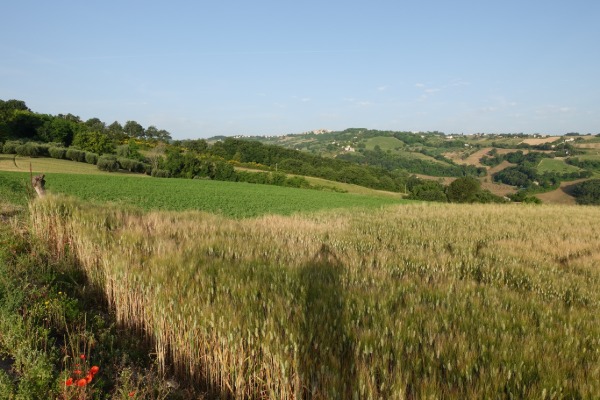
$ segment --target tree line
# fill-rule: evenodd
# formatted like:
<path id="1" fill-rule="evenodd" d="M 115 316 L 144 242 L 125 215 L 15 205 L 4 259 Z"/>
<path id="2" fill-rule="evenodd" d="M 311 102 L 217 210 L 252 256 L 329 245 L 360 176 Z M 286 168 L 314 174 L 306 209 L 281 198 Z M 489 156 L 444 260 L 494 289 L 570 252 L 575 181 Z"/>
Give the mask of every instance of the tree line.
<path id="1" fill-rule="evenodd" d="M 100 154 L 114 152 L 115 144 L 131 138 L 157 142 L 166 142 L 171 140 L 171 135 L 168 131 L 152 126 L 145 128 L 136 121 L 130 120 L 123 125 L 116 121 L 108 125 L 104 122 L 97 118 L 91 118 L 85 121 L 72 114 L 62 114 L 54 115 L 36 113 L 30 110 L 24 101 L 14 100 L 0 100 L 0 142 L 4 143 L 8 140 L 37 141 L 47 143 L 59 143 L 66 147 L 74 146 Z"/>

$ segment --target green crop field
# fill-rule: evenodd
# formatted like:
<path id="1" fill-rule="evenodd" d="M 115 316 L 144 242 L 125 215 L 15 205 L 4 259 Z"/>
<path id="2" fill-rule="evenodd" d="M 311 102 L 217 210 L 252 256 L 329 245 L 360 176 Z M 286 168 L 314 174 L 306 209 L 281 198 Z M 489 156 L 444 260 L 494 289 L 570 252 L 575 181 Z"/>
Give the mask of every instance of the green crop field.
<path id="1" fill-rule="evenodd" d="M 580 171 L 581 169 L 575 166 L 570 165 L 565 163 L 564 160 L 555 158 L 554 159 L 546 158 L 542 159 L 537 168 L 539 173 L 551 172 L 562 173 L 567 173 Z"/>
<path id="2" fill-rule="evenodd" d="M 373 150 L 375 146 L 379 146 L 383 151 L 392 150 L 396 150 L 397 148 L 401 148 L 405 146 L 404 142 L 394 137 L 375 137 L 365 140 L 366 149 Z"/>
<path id="3" fill-rule="evenodd" d="M 364 195 L 279 187 L 278 186 L 204 180 L 168 179 L 141 179 L 137 176 L 111 175 L 92 175 L 48 173 L 46 177 L 46 189 L 52 193 L 72 195 L 87 201 L 110 202 L 139 207 L 146 210 L 200 210 L 235 217 L 251 217 L 266 214 L 275 214 L 288 215 L 294 213 L 326 209 L 364 207 L 377 207 L 404 202 L 398 198 L 379 197 Z M 29 178 L 29 173 L 0 172 L 0 184 L 3 189 L 2 198 L 24 205 L 27 199 L 26 184 Z"/>

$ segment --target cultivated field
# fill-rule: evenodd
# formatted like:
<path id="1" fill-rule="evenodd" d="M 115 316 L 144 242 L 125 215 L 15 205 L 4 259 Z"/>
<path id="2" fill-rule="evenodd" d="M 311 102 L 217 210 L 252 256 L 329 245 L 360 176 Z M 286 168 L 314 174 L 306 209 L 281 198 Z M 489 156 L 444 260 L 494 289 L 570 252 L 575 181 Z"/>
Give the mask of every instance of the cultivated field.
<path id="1" fill-rule="evenodd" d="M 539 173 L 551 172 L 560 173 L 558 174 L 577 172 L 581 170 L 581 169 L 575 166 L 571 165 L 565 163 L 564 159 L 558 158 L 549 159 L 551 158 L 542 159 L 537 167 Z"/>
<path id="2" fill-rule="evenodd" d="M 552 143 L 561 139 L 561 137 L 559 136 L 553 136 L 555 137 L 541 138 L 526 139 L 521 142 L 522 143 L 532 145 L 539 145 L 548 143 Z"/>
<path id="3" fill-rule="evenodd" d="M 237 398 L 318 399 L 525 398 L 598 398 L 600 392 L 600 207 L 486 205 L 411 204 L 367 210 L 342 210 L 292 216 L 266 216 L 239 220 L 203 213 L 142 212 L 51 196 L 30 206 L 33 228 L 59 258 L 75 257 L 92 284 L 102 288 L 121 322 L 153 338 L 160 365 L 173 362 L 179 377 L 200 381 L 227 396 Z"/>
<path id="4" fill-rule="evenodd" d="M 49 158 L 36 158 L 16 156 L 11 154 L 0 154 L 0 171 L 23 172 L 30 173 L 30 168 L 34 174 L 45 173 L 43 174 L 54 173 L 74 174 L 97 175 L 115 175 L 115 173 L 104 172 L 98 169 L 95 165 L 59 159 Z M 123 172 L 118 175 L 127 175 L 139 177 L 147 177 L 146 175 Z"/>
<path id="5" fill-rule="evenodd" d="M 200 210 L 232 217 L 250 217 L 267 214 L 277 214 L 288 215 L 292 213 L 341 208 L 376 208 L 386 205 L 406 202 L 397 196 L 361 194 L 341 193 L 304 189 L 288 188 L 279 186 L 205 180 L 171 179 L 141 179 L 135 175 L 95 175 L 48 173 L 46 177 L 46 188 L 50 193 L 71 195 L 87 201 L 116 203 L 122 206 L 133 206 L 148 210 Z M 23 205 L 27 202 L 27 184 L 30 173 L 0 172 L 0 187 L 6 188 L 0 194 L 0 199 Z"/>

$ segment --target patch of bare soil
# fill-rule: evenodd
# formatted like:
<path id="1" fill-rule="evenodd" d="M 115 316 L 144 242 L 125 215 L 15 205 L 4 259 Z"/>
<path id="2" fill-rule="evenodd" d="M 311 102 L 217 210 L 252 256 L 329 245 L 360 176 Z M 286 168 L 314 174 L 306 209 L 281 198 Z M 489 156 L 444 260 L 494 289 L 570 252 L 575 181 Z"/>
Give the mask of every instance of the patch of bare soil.
<path id="1" fill-rule="evenodd" d="M 511 163 L 505 160 L 506 161 L 504 161 L 496 166 L 489 169 L 488 170 L 488 175 L 490 175 L 490 176 L 495 173 L 501 171 L 506 168 L 512 166 L 514 166 L 515 165 Z"/>
<path id="2" fill-rule="evenodd" d="M 461 164 L 472 165 L 473 165 L 477 167 L 482 167 L 483 165 L 478 161 L 492 150 L 492 148 L 490 147 L 486 148 L 484 148 L 477 151 L 473 153 L 466 158 L 464 159 L 456 160 L 454 161 Z"/>
<path id="3" fill-rule="evenodd" d="M 581 182 L 586 179 L 581 179 L 573 181 L 566 182 L 562 182 L 558 189 L 550 192 L 542 193 L 534 195 L 538 198 L 544 203 L 552 204 L 556 204 L 575 205 L 576 203 L 575 197 L 570 194 L 573 188 L 576 184 Z"/>
<path id="4" fill-rule="evenodd" d="M 431 176 L 420 174 L 413 174 L 416 176 L 421 179 L 438 181 L 445 185 L 447 185 L 457 179 L 456 177 L 441 177 Z"/>
<path id="5" fill-rule="evenodd" d="M 600 143 L 576 143 L 575 142 L 574 147 L 578 148 L 589 149 L 600 149 Z"/>
<path id="6" fill-rule="evenodd" d="M 516 193 L 517 189 L 512 186 L 500 183 L 491 182 L 487 182 L 483 181 L 481 184 L 482 189 L 488 190 L 495 195 L 500 196 L 506 196 L 510 194 Z M 489 181 L 492 179 L 488 177 Z"/>
<path id="7" fill-rule="evenodd" d="M 524 139 L 521 143 L 532 145 L 538 145 L 547 143 L 551 143 L 560 139 L 562 138 L 560 137 L 550 137 L 546 138 Z"/>

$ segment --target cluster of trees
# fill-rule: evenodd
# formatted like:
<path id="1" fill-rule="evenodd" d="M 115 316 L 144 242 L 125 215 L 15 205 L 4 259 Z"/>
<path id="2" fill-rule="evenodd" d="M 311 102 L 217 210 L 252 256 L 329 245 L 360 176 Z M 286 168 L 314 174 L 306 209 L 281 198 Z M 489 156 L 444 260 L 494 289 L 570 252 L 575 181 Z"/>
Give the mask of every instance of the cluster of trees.
<path id="1" fill-rule="evenodd" d="M 229 161 L 249 164 L 251 163 L 264 165 L 276 170 L 294 174 L 311 176 L 383 190 L 398 191 L 403 190 L 408 175 L 405 171 L 397 170 L 393 171 L 366 165 L 359 165 L 345 160 L 318 156 L 295 150 L 272 145 L 265 145 L 257 141 L 243 140 L 231 138 L 225 138 L 224 140 L 216 142 L 205 151 L 209 154 Z"/>
<path id="2" fill-rule="evenodd" d="M 158 142 L 159 141 L 165 142 L 171 139 L 170 133 L 165 130 L 159 129 L 154 126 L 144 127 L 135 121 L 128 121 L 123 125 L 116 121 L 108 125 L 97 118 L 93 118 L 83 121 L 77 116 L 70 114 L 59 114 L 55 116 L 51 115 L 32 112 L 22 100 L 0 100 L 0 143 L 9 140 L 36 141 L 47 143 L 59 143 L 66 147 L 75 146 L 83 150 L 101 154 L 114 152 L 116 144 L 132 138 Z"/>
<path id="3" fill-rule="evenodd" d="M 525 154 L 520 150 L 504 154 L 499 154 L 495 148 L 486 155 L 480 158 L 480 163 L 487 166 L 494 167 L 506 160 L 507 161 L 514 164 L 521 164 L 528 163 L 531 165 L 536 165 L 544 158 L 554 158 L 556 154 L 551 154 L 533 151 Z"/>
<path id="4" fill-rule="evenodd" d="M 485 176 L 486 172 L 485 168 L 480 168 L 470 165 L 459 165 L 447 163 L 429 161 L 417 158 L 399 157 L 376 148 L 373 150 L 363 150 L 359 153 L 351 153 L 341 154 L 336 158 L 354 163 L 375 166 L 391 171 L 399 169 L 404 170 L 410 173 L 444 177 L 469 176 Z"/>
<path id="5" fill-rule="evenodd" d="M 591 205 L 600 205 L 600 179 L 593 179 L 576 184 L 572 189 L 572 195 L 575 197 L 578 204 Z"/>
<path id="6" fill-rule="evenodd" d="M 581 178 L 589 178 L 592 174 L 590 171 L 584 170 L 567 173 L 550 172 L 546 172 L 542 174 L 538 173 L 537 168 L 524 164 L 506 168 L 494 174 L 493 177 L 495 181 L 503 183 L 520 188 L 527 189 L 538 187 L 544 189 L 550 189 L 555 188 L 563 181 L 573 180 Z"/>
<path id="7" fill-rule="evenodd" d="M 566 163 L 584 169 L 594 171 L 600 171 L 600 160 L 583 159 L 570 157 L 565 160 Z"/>
<path id="8" fill-rule="evenodd" d="M 487 154 L 479 160 L 483 165 L 494 166 L 505 160 L 516 165 L 504 169 L 494 174 L 493 179 L 498 182 L 524 189 L 538 188 L 545 189 L 549 189 L 557 187 L 562 181 L 588 177 L 592 175 L 589 170 L 576 171 L 568 173 L 550 172 L 538 173 L 537 166 L 543 158 L 554 158 L 556 154 L 537 152 L 530 152 L 525 154 L 521 151 L 511 152 L 503 155 L 497 153 L 495 148 Z"/>
<path id="9" fill-rule="evenodd" d="M 482 189 L 479 181 L 475 178 L 470 176 L 458 178 L 447 186 L 445 186 L 439 182 L 430 180 L 422 180 L 415 176 L 411 176 L 407 183 L 407 188 L 410 192 L 410 199 L 429 201 L 459 203 L 501 203 L 505 201 L 504 199 L 491 193 L 487 190 Z"/>
<path id="10" fill-rule="evenodd" d="M 194 151 L 188 151 L 184 152 L 181 147 L 172 146 L 166 150 L 166 157 L 159 159 L 159 168 L 153 172 L 153 176 L 160 177 L 170 177 L 200 179 L 206 179 L 264 184 L 302 188 L 319 188 L 312 185 L 303 177 L 295 176 L 288 176 L 281 172 L 256 172 L 236 171 L 232 163 L 224 160 L 222 157 L 212 155 L 206 152 L 201 155 Z M 204 150 L 208 150 L 207 146 Z"/>

